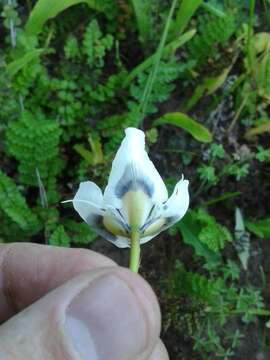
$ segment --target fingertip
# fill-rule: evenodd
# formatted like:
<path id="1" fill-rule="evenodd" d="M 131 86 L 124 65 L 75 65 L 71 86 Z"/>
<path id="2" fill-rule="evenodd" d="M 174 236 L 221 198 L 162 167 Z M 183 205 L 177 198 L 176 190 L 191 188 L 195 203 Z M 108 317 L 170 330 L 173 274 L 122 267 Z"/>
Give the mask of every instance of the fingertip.
<path id="1" fill-rule="evenodd" d="M 130 271 L 128 268 L 119 267 L 113 270 L 118 276 L 126 282 L 134 294 L 141 306 L 144 317 L 146 323 L 147 331 L 147 346 L 145 350 L 145 354 L 141 354 L 142 358 L 150 354 L 158 340 L 160 334 L 161 326 L 161 314 L 159 304 L 156 296 L 154 292 L 149 283 L 144 280 L 140 275 Z"/>
<path id="2" fill-rule="evenodd" d="M 82 274 L 75 279 L 71 280 L 72 284 L 76 279 L 76 286 L 81 283 L 87 283 L 87 286 L 83 286 L 83 290 L 77 295 L 67 309 L 67 331 L 74 341 L 74 346 L 77 347 L 80 354 L 85 354 L 92 350 L 85 346 L 85 343 L 92 347 L 94 343 L 94 347 L 99 359 L 104 360 L 109 358 L 115 360 L 130 358 L 134 359 L 148 359 L 156 345 L 158 341 L 160 332 L 160 310 L 156 297 L 151 288 L 139 275 L 133 273 L 127 269 L 118 267 L 99 268 L 96 273 L 90 272 Z M 88 329 L 88 334 L 90 334 L 92 341 L 85 341 L 79 344 L 77 340 L 78 336 L 83 340 L 86 336 L 77 335 L 84 329 Z"/>

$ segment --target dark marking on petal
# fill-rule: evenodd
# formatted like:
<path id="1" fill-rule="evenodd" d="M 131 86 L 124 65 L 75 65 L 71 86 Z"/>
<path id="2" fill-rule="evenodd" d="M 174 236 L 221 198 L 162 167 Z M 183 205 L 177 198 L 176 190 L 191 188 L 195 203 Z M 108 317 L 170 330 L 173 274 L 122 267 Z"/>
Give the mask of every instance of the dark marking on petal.
<path id="1" fill-rule="evenodd" d="M 153 218 L 151 218 L 151 216 L 155 207 L 155 205 L 153 205 L 144 223 L 140 228 L 139 230 L 143 233 L 147 227 L 151 225 L 151 224 L 159 219 L 159 217 Z"/>
<path id="2" fill-rule="evenodd" d="M 154 191 L 154 187 L 152 181 L 148 178 L 143 176 L 143 175 L 140 170 L 136 170 L 136 168 L 131 164 L 130 164 L 126 166 L 126 167 L 123 175 L 116 186 L 115 190 L 115 194 L 118 198 L 122 198 L 127 192 L 132 190 L 134 191 L 140 189 L 146 194 L 150 197 L 152 196 Z"/>
<path id="3" fill-rule="evenodd" d="M 123 227 L 127 234 L 130 234 L 131 228 L 127 222 L 126 222 L 125 218 L 120 210 L 121 209 L 116 209 L 116 210 L 120 216 L 121 217 L 121 221 L 117 220 L 119 219 L 114 219 Z"/>
<path id="4" fill-rule="evenodd" d="M 175 216 L 170 216 L 172 217 L 167 217 L 165 220 L 165 224 L 163 226 L 164 229 L 169 227 L 177 221 L 177 217 Z"/>
<path id="5" fill-rule="evenodd" d="M 93 228 L 97 233 L 98 234 L 104 238 L 114 242 L 117 240 L 116 236 L 111 233 L 105 229 L 103 222 L 103 216 L 99 215 L 90 215 L 86 222 L 91 226 L 93 227 Z"/>
<path id="6" fill-rule="evenodd" d="M 155 207 L 155 205 L 153 205 L 148 215 L 147 219 L 149 219 L 151 216 Z"/>

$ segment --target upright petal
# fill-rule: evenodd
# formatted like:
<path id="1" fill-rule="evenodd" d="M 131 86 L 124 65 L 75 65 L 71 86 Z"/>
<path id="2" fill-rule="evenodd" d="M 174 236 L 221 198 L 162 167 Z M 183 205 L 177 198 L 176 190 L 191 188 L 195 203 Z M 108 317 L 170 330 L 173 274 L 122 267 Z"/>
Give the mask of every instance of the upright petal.
<path id="1" fill-rule="evenodd" d="M 182 179 L 177 183 L 171 196 L 163 206 L 163 215 L 166 219 L 167 224 L 170 226 L 181 219 L 185 214 L 189 206 L 189 195 L 188 188 L 189 182 L 188 180 L 184 180 L 183 176 Z"/>
<path id="2" fill-rule="evenodd" d="M 125 130 L 126 135 L 117 153 L 112 165 L 112 169 L 109 178 L 108 184 L 105 190 L 104 197 L 105 202 L 117 208 L 123 208 L 128 217 L 132 206 L 131 201 L 137 202 L 141 201 L 140 211 L 141 221 L 142 223 L 147 216 L 154 203 L 161 203 L 167 200 L 168 196 L 166 187 L 156 168 L 150 160 L 145 150 L 145 137 L 143 131 L 133 128 L 129 128 Z M 125 195 L 130 192 L 136 193 L 136 197 Z M 125 196 L 125 205 L 122 203 Z"/>
<path id="3" fill-rule="evenodd" d="M 176 185 L 173 193 L 167 202 L 157 207 L 156 212 L 154 212 L 152 216 L 142 229 L 142 243 L 146 242 L 160 233 L 178 221 L 183 217 L 187 210 L 189 205 L 189 198 L 188 187 L 189 181 L 182 179 Z"/>

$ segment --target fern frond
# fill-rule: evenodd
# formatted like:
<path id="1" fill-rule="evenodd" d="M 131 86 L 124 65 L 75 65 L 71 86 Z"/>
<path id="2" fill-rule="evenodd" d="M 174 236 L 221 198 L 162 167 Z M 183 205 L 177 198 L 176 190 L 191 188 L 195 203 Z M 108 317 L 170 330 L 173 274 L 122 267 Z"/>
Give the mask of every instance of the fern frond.
<path id="1" fill-rule="evenodd" d="M 167 284 L 167 290 L 171 295 L 171 297 L 176 298 L 183 295 L 188 296 L 197 300 L 205 302 L 211 302 L 211 299 L 214 299 L 222 286 L 224 286 L 223 280 L 221 278 L 216 280 L 211 280 L 204 276 L 194 272 L 187 271 L 183 264 L 179 261 L 177 261 L 174 269 L 168 280 L 166 280 Z"/>
<path id="2" fill-rule="evenodd" d="M 132 111 L 124 113 L 106 117 L 100 122 L 97 125 L 98 130 L 101 130 L 104 137 L 108 139 L 108 142 L 104 145 L 105 152 L 111 153 L 111 152 L 116 150 L 118 145 L 121 143 L 123 136 L 123 130 L 128 127 L 138 127 L 139 123 L 138 108 L 134 107 Z"/>
<path id="3" fill-rule="evenodd" d="M 35 234 L 41 229 L 41 225 L 37 217 L 28 206 L 25 199 L 18 190 L 16 185 L 11 178 L 10 178 L 0 170 L 0 209 L 14 222 L 23 230 L 30 234 Z"/>
<path id="4" fill-rule="evenodd" d="M 194 61 L 189 61 L 184 64 L 176 60 L 176 58 L 172 58 L 171 60 L 166 62 L 164 61 L 160 62 L 155 82 L 149 100 L 148 108 L 146 110 L 147 113 L 155 113 L 157 110 L 157 104 L 168 100 L 172 92 L 175 88 L 174 81 L 179 78 L 181 74 L 194 65 Z M 135 100 L 136 104 L 140 104 L 147 81 L 151 69 L 148 69 L 144 72 L 140 73 L 135 82 L 131 83 L 130 90 L 131 97 Z M 129 110 L 134 106 L 134 101 L 129 101 Z"/>
<path id="5" fill-rule="evenodd" d="M 232 237 L 228 229 L 217 222 L 214 217 L 210 215 L 203 209 L 199 209 L 196 214 L 196 219 L 200 222 L 202 227 L 200 231 L 198 236 L 200 241 L 207 245 L 213 251 L 217 252 L 223 249 L 227 241 L 231 241 Z"/>
<path id="6" fill-rule="evenodd" d="M 23 184 L 32 185 L 37 185 L 36 168 L 38 170 L 46 188 L 55 182 L 55 178 L 61 169 L 61 161 L 59 157 L 59 151 L 58 147 L 60 134 L 61 132 L 58 124 L 56 121 L 48 120 L 41 114 L 34 115 L 26 111 L 21 114 L 21 116 L 18 121 L 10 122 L 6 134 L 7 140 L 6 144 L 8 153 L 16 159 L 19 163 L 19 179 Z"/>
<path id="7" fill-rule="evenodd" d="M 49 244 L 55 246 L 69 247 L 70 245 L 71 240 L 67 233 L 62 225 L 59 225 L 52 234 L 49 239 Z"/>
<path id="8" fill-rule="evenodd" d="M 78 245 L 86 245 L 90 243 L 95 240 L 97 236 L 96 232 L 92 229 L 87 224 L 83 223 L 77 223 L 76 221 L 70 220 L 65 220 L 64 223 L 65 228 L 68 232 L 68 233 L 72 240 L 72 243 L 74 243 Z"/>
<path id="9" fill-rule="evenodd" d="M 215 56 L 218 52 L 218 46 L 223 47 L 230 38 L 235 32 L 237 28 L 234 14 L 228 12 L 225 17 L 219 17 L 207 14 L 199 17 L 198 31 L 196 35 L 191 40 L 187 45 L 190 59 L 196 59 L 198 65 L 202 64 L 207 58 Z"/>
<path id="10" fill-rule="evenodd" d="M 82 51 L 86 55 L 87 59 L 87 63 L 91 66 L 103 67 L 104 63 L 104 57 L 107 51 L 111 49 L 113 45 L 113 38 L 111 34 L 103 35 L 98 23 L 97 20 L 92 20 L 87 27 L 84 35 Z"/>

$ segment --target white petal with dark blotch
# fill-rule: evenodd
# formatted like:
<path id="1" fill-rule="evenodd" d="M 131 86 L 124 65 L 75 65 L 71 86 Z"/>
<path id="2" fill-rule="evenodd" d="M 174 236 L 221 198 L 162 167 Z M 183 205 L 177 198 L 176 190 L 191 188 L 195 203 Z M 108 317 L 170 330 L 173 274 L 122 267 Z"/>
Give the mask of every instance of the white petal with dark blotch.
<path id="1" fill-rule="evenodd" d="M 121 200 L 126 193 L 130 190 L 140 189 L 154 202 L 163 202 L 167 200 L 168 196 L 166 187 L 163 181 L 155 167 L 149 158 L 145 150 L 145 139 L 144 132 L 138 129 L 133 128 L 129 128 L 125 130 L 126 135 L 118 151 L 112 164 L 112 168 L 107 186 L 104 193 L 104 198 L 105 202 L 111 204 L 117 208 L 121 208 Z"/>
<path id="2" fill-rule="evenodd" d="M 147 242 L 157 235 L 161 232 L 165 230 L 180 220 L 185 214 L 188 208 L 189 204 L 189 199 L 188 184 L 190 183 L 182 178 L 176 185 L 173 193 L 166 203 L 159 207 L 158 205 L 157 209 L 156 214 L 154 212 L 152 218 L 143 230 L 140 243 L 143 244 Z"/>
<path id="3" fill-rule="evenodd" d="M 106 207 L 103 200 L 103 196 L 100 188 L 93 182 L 88 181 L 81 183 L 77 192 L 73 200 L 72 200 L 74 208 L 85 221 L 89 225 L 101 236 L 112 243 L 119 247 L 125 248 L 129 246 L 129 239 L 121 235 L 125 233 L 125 230 L 117 220 L 116 216 L 112 213 L 111 209 Z M 105 225 L 113 227 L 114 232 L 119 234 L 113 234 Z"/>
<path id="4" fill-rule="evenodd" d="M 173 193 L 167 201 L 163 206 L 163 210 L 161 214 L 161 216 L 165 218 L 167 221 L 169 227 L 181 219 L 185 214 L 188 209 L 189 205 L 189 194 L 188 190 L 189 182 L 188 180 L 184 180 L 183 176 L 182 178 L 176 185 L 174 189 Z"/>

